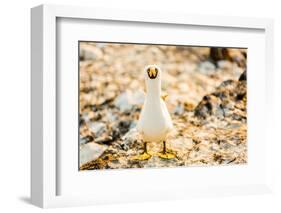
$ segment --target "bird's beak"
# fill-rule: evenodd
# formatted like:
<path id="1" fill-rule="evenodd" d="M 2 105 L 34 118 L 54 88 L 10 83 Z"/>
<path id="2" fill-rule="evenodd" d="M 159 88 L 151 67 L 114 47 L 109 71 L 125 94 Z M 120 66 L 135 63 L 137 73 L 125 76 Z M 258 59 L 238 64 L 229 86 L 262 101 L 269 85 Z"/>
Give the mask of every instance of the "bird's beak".
<path id="1" fill-rule="evenodd" d="M 150 79 L 155 79 L 156 78 L 158 73 L 158 69 L 154 67 L 151 67 L 147 69 L 147 73 Z"/>

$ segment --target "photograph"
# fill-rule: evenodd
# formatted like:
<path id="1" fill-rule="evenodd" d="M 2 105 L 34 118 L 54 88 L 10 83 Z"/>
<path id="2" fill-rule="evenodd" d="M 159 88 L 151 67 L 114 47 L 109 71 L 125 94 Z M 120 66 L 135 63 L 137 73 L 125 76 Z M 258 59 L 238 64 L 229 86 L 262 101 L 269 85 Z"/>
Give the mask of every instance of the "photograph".
<path id="1" fill-rule="evenodd" d="M 98 41 L 78 41 L 78 104 L 78 159 L 78 171 L 90 170 L 184 167 L 205 166 L 229 166 L 247 164 L 247 47 L 224 47 L 160 44 L 125 43 Z"/>

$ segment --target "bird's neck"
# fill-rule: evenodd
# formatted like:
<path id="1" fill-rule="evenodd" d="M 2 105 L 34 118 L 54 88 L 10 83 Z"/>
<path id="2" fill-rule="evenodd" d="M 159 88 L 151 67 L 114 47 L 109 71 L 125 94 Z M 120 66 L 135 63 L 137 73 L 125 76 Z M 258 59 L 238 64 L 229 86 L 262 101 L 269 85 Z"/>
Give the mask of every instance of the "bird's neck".
<path id="1" fill-rule="evenodd" d="M 161 82 L 159 81 L 150 81 L 148 82 L 147 82 L 146 86 L 147 94 L 147 98 L 150 99 L 155 99 L 156 97 L 156 101 L 158 97 L 159 99 L 161 95 Z"/>

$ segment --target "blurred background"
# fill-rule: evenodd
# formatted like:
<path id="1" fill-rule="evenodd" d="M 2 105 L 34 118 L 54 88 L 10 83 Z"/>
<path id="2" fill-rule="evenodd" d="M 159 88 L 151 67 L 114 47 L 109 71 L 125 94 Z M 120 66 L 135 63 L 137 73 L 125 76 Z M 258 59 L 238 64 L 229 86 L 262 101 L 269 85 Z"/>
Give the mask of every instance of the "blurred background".
<path id="1" fill-rule="evenodd" d="M 125 168 L 138 167 L 154 167 L 169 166 L 235 163 L 246 163 L 246 73 L 247 49 L 155 45 L 126 44 L 110 43 L 80 42 L 80 127 L 80 169 Z M 167 95 L 166 104 L 176 127 L 175 133 L 171 135 L 170 146 L 179 153 L 180 160 L 168 162 L 163 162 L 159 159 L 154 158 L 146 162 L 129 162 L 129 157 L 141 151 L 141 141 L 135 128 L 141 108 L 145 98 L 145 91 L 143 68 L 149 64 L 157 64 L 162 70 L 162 92 Z M 158 145 L 151 143 L 149 149 L 160 149 Z M 225 135 L 226 138 L 219 138 L 218 135 Z"/>

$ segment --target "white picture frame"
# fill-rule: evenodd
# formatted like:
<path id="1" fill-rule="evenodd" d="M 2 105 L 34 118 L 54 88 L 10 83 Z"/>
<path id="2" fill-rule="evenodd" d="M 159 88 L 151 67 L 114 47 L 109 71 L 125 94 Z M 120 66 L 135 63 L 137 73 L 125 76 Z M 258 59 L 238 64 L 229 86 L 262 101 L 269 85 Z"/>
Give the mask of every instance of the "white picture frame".
<path id="1" fill-rule="evenodd" d="M 253 29 L 263 33 L 262 41 L 264 41 L 264 56 L 263 61 L 264 68 L 260 73 L 267 78 L 258 80 L 264 82 L 265 87 L 259 90 L 264 93 L 263 106 L 273 109 L 273 99 L 271 93 L 273 89 L 273 21 L 269 19 L 207 16 L 199 15 L 154 13 L 145 11 L 127 11 L 107 9 L 91 8 L 68 6 L 42 5 L 31 9 L 31 55 L 32 59 L 31 68 L 31 95 L 32 99 L 31 108 L 31 197 L 32 203 L 43 208 L 52 207 L 87 205 L 103 203 L 130 202 L 137 202 L 147 200 L 180 199 L 189 197 L 235 195 L 271 192 L 271 184 L 270 143 L 272 139 L 272 109 L 262 118 L 262 127 L 266 128 L 263 138 L 262 146 L 267 148 L 263 156 L 264 164 L 253 177 L 258 174 L 264 174 L 263 178 L 258 179 L 252 183 L 240 181 L 231 185 L 226 183 L 213 186 L 202 186 L 198 183 L 193 183 L 193 189 L 189 186 L 180 187 L 171 185 L 163 191 L 155 187 L 149 196 L 142 192 L 138 194 L 128 190 L 121 191 L 122 196 L 114 192 L 112 196 L 100 195 L 94 195 L 58 194 L 58 186 L 63 180 L 58 181 L 61 168 L 58 164 L 59 155 L 57 141 L 58 137 L 57 126 L 57 88 L 60 83 L 57 77 L 57 36 L 58 22 L 59 18 L 69 19 L 111 21 L 141 23 L 150 23 L 163 26 L 197 26 L 205 28 L 234 30 Z M 103 173 L 95 176 L 103 176 L 107 179 L 111 175 L 124 181 L 137 175 L 137 171 L 133 170 L 129 176 L 125 175 L 130 171 L 126 170 L 118 173 Z M 147 177 L 161 175 L 163 169 L 142 171 Z M 209 172 L 219 172 L 219 168 L 209 167 Z M 179 174 L 190 168 L 182 168 L 173 172 Z M 255 90 L 256 84 L 249 84 L 250 92 Z M 236 170 L 246 171 L 247 167 Z M 175 177 L 172 173 L 168 173 L 171 178 Z M 170 192 L 168 197 L 166 192 Z"/>

